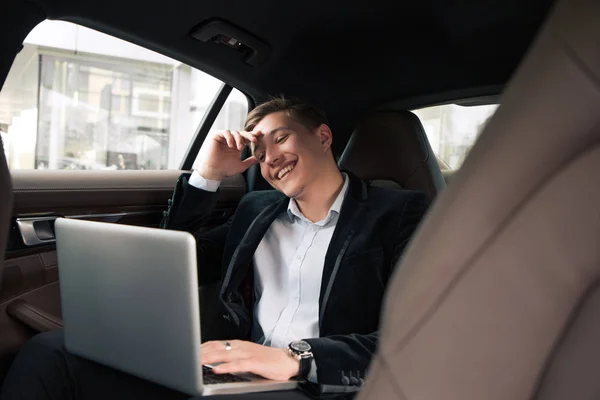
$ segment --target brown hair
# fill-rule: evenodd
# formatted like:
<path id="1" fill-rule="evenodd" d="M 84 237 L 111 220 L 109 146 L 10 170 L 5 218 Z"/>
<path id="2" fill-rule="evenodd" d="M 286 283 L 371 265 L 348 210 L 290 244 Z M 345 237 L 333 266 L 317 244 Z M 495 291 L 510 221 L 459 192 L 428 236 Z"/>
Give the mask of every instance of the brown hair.
<path id="1" fill-rule="evenodd" d="M 247 131 L 252 131 L 260 121 L 268 115 L 276 112 L 285 111 L 288 117 L 309 129 L 314 129 L 318 127 L 322 124 L 328 124 L 327 118 L 323 112 L 312 106 L 302 103 L 296 99 L 289 99 L 282 96 L 277 97 L 273 97 L 269 100 L 255 107 L 248 115 L 246 120 L 244 129 Z"/>

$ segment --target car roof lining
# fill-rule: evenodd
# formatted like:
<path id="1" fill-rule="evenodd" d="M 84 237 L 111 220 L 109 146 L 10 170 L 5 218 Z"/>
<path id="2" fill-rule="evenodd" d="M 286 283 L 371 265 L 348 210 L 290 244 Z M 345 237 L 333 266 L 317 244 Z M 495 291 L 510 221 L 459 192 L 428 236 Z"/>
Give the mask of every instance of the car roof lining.
<path id="1" fill-rule="evenodd" d="M 551 5 L 551 0 L 532 0 L 525 9 L 519 0 L 496 0 L 480 4 L 476 2 L 453 4 L 440 0 L 424 3 L 404 1 L 393 2 L 345 3 L 343 10 L 333 1 L 309 0 L 285 7 L 273 0 L 256 4 L 242 0 L 190 2 L 184 2 L 175 7 L 167 7 L 155 0 L 106 1 L 78 0 L 36 0 L 32 3 L 21 0 L 9 0 L 14 9 L 28 7 L 30 13 L 42 9 L 48 18 L 74 22 L 126 40 L 161 53 L 209 73 L 247 94 L 256 102 L 264 101 L 269 95 L 285 94 L 299 97 L 325 110 L 336 133 L 334 150 L 341 151 L 359 117 L 379 106 L 393 103 L 411 108 L 462 98 L 498 94 L 518 64 Z M 244 63 L 238 53 L 226 47 L 193 39 L 189 34 L 199 23 L 214 18 L 226 20 L 258 37 L 271 47 L 271 54 L 264 66 L 252 67 Z M 19 19 L 7 16 L 8 29 L 18 30 Z M 447 94 L 459 96 L 450 99 Z"/>

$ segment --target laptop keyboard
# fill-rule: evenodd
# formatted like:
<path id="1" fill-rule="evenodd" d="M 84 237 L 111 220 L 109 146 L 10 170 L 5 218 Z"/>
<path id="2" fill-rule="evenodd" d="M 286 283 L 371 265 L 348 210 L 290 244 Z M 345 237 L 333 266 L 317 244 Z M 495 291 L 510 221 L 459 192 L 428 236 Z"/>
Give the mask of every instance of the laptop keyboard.
<path id="1" fill-rule="evenodd" d="M 203 384 L 210 384 L 233 383 L 248 382 L 252 381 L 248 378 L 238 376 L 231 374 L 215 374 L 209 366 L 203 366 Z"/>

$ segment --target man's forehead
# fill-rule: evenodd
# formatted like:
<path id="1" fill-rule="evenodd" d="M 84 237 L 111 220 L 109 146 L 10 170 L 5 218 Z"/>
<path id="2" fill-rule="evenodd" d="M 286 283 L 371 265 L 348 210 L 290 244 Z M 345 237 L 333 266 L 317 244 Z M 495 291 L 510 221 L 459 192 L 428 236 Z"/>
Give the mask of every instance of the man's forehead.
<path id="1" fill-rule="evenodd" d="M 263 136 L 258 137 L 257 143 L 253 143 L 253 151 L 255 151 L 263 145 L 261 144 L 265 142 L 263 141 L 270 138 L 268 137 L 271 136 L 279 132 L 284 131 L 292 131 L 292 128 L 288 126 L 279 126 L 267 131 L 268 130 L 263 130 L 255 128 L 255 132 L 260 130 L 263 134 Z"/>

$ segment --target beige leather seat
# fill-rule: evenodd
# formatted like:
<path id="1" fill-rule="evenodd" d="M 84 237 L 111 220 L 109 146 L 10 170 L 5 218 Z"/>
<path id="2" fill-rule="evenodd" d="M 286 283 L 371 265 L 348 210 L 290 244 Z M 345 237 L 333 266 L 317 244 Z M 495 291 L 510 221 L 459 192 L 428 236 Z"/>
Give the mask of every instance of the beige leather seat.
<path id="1" fill-rule="evenodd" d="M 12 187 L 10 175 L 5 157 L 3 144 L 0 137 L 0 284 L 3 270 L 3 265 L 8 237 L 12 212 Z"/>
<path id="2" fill-rule="evenodd" d="M 600 399 L 600 204 L 600 0 L 562 0 L 557 5 L 504 94 L 500 106 L 454 180 L 439 197 L 408 250 L 390 286 L 384 312 L 381 343 L 359 399 L 441 400 Z"/>
<path id="3" fill-rule="evenodd" d="M 429 143 L 421 122 L 415 114 L 407 111 L 380 111 L 369 115 L 360 122 L 352 134 L 345 149 L 338 162 L 340 168 L 349 170 L 362 179 L 381 182 L 390 180 L 404 189 L 418 190 L 426 193 L 431 201 L 446 185 L 436 158 Z"/>

